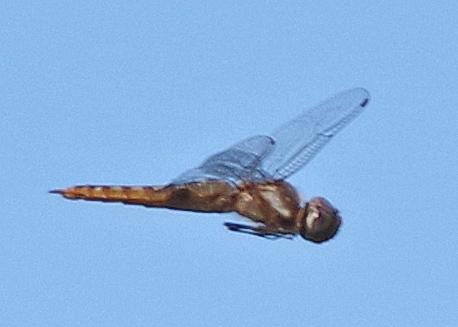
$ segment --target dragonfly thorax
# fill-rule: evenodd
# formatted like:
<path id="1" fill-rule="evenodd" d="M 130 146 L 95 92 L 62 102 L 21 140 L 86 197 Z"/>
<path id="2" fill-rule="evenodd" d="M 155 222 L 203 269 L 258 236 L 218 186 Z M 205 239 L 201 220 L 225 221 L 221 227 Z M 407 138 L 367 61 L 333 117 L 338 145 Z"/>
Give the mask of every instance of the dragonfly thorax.
<path id="1" fill-rule="evenodd" d="M 255 221 L 260 222 L 267 226 L 293 232 L 296 227 L 296 221 L 300 207 L 300 199 L 293 187 L 288 183 L 284 181 L 273 181 L 275 182 L 255 183 L 248 183 L 240 186 L 241 191 L 236 205 L 237 211 L 242 215 L 250 218 Z"/>

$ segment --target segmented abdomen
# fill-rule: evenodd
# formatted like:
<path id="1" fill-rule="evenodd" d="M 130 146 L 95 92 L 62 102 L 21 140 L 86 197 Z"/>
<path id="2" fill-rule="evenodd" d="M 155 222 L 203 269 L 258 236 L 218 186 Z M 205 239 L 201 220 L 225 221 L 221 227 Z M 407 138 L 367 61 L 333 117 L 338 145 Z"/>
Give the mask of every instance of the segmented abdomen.
<path id="1" fill-rule="evenodd" d="M 162 187 L 144 186 L 114 186 L 92 185 L 79 185 L 60 190 L 51 191 L 51 193 L 56 193 L 61 195 L 68 199 L 80 199 L 92 201 L 117 202 L 121 202 L 133 204 L 150 204 L 148 205 L 160 204 L 167 200 L 170 195 L 170 191 L 166 191 L 166 189 Z"/>

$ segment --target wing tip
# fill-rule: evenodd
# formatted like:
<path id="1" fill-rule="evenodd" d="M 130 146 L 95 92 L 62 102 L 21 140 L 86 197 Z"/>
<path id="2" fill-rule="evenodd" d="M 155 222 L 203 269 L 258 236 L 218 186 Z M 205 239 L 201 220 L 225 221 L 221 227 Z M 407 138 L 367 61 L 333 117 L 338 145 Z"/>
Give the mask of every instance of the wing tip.
<path id="1" fill-rule="evenodd" d="M 360 98 L 361 98 L 360 106 L 363 107 L 367 106 L 370 100 L 370 94 L 368 90 L 364 88 L 360 87 L 355 88 L 351 89 L 348 91 L 354 94 L 354 95 L 359 97 Z"/>
<path id="2" fill-rule="evenodd" d="M 350 101 L 354 103 L 362 108 L 366 107 L 370 101 L 370 94 L 368 90 L 364 88 L 360 87 L 355 87 L 357 88 L 352 88 L 342 92 L 336 95 L 335 98 L 342 98 L 347 100 L 345 101 Z"/>

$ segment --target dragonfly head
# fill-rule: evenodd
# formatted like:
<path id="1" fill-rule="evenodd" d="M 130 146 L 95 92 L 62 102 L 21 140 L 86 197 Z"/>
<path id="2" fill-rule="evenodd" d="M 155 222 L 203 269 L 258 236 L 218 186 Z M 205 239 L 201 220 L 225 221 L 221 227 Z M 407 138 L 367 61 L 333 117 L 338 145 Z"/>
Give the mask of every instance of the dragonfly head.
<path id="1" fill-rule="evenodd" d="M 337 233 L 342 221 L 337 209 L 334 208 L 326 199 L 319 197 L 315 197 L 310 200 L 303 211 L 303 216 L 301 219 L 300 235 L 305 239 L 316 243 L 320 243 L 329 240 Z"/>

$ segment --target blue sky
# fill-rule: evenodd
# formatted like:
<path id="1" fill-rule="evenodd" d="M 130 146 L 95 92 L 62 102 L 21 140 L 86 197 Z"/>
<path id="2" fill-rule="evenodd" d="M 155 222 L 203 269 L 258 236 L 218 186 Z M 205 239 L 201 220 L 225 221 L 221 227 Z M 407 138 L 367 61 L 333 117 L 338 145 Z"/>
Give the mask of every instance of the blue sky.
<path id="1" fill-rule="evenodd" d="M 4 326 L 454 326 L 458 325 L 457 239 L 458 121 L 458 8 L 453 1 L 364 1 L 212 2 L 144 1 L 130 2 L 7 1 L 0 4 L 0 95 L 2 100 L 0 176 L 2 198 L 0 208 L 0 317 Z M 328 145 L 306 168 L 289 179 L 306 199 L 316 195 L 325 196 L 340 209 L 345 223 L 335 239 L 320 246 L 297 239 L 269 241 L 225 231 L 222 222 L 237 219 L 235 215 L 200 214 L 120 205 L 68 201 L 46 193 L 50 189 L 77 184 L 163 184 L 210 155 L 247 136 L 269 132 L 304 109 L 340 91 L 353 87 L 365 87 L 373 95 L 368 109 Z"/>

